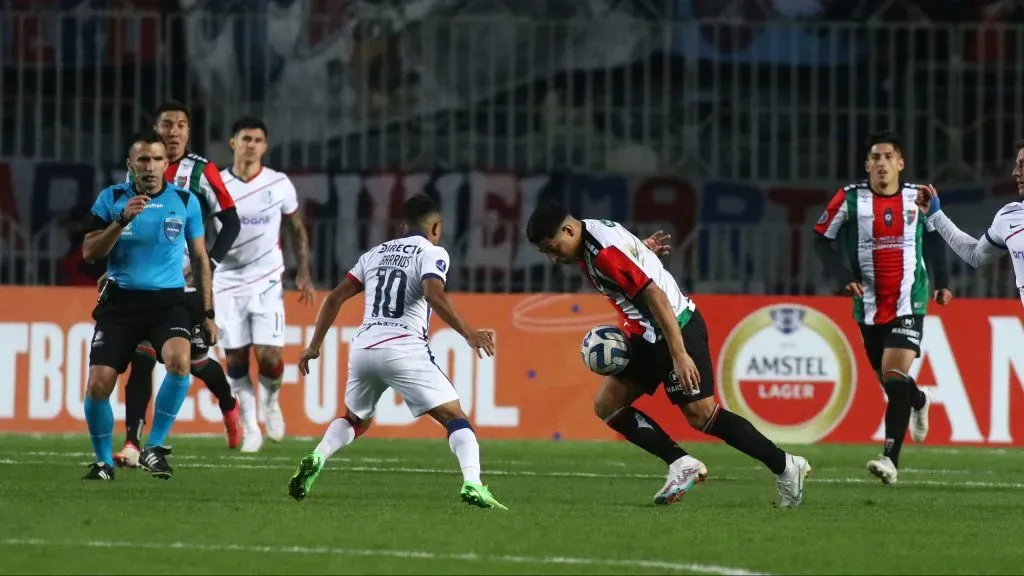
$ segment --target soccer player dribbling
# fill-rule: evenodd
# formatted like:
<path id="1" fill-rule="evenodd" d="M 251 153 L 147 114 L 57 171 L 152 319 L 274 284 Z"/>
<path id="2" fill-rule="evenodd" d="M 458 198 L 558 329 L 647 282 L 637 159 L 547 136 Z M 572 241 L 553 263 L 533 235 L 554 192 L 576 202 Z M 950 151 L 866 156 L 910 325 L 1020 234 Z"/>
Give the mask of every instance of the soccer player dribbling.
<path id="1" fill-rule="evenodd" d="M 815 226 L 815 252 L 828 272 L 854 300 L 853 314 L 859 324 L 867 357 L 879 377 L 888 399 L 885 415 L 885 440 L 881 457 L 867 462 L 867 470 L 887 485 L 897 482 L 901 451 L 908 427 L 915 442 L 923 442 L 928 432 L 929 391 L 918 387 L 910 374 L 911 365 L 920 354 L 924 317 L 930 297 L 943 306 L 951 300 L 944 250 L 932 226 L 921 214 L 917 203 L 919 186 L 902 181 L 901 175 L 905 162 L 899 139 L 893 133 L 885 132 L 870 136 L 865 164 L 868 180 L 847 185 L 837 191 Z M 933 273 L 936 290 L 930 291 L 928 271 Z M 846 245 L 837 252 L 832 245 L 839 239 Z M 847 256 L 853 265 L 851 269 L 842 262 Z"/>
<path id="2" fill-rule="evenodd" d="M 714 372 L 706 325 L 693 300 L 684 295 L 653 249 L 655 237 L 643 242 L 619 224 L 607 220 L 578 220 L 556 203 L 539 204 L 528 220 L 526 233 L 528 240 L 554 263 L 578 265 L 594 287 L 608 298 L 623 320 L 622 330 L 630 341 L 630 360 L 621 372 L 605 377 L 595 400 L 595 414 L 628 441 L 664 461 L 669 468 L 665 484 L 654 496 L 654 504 L 670 504 L 678 501 L 708 474 L 706 466 L 673 441 L 651 417 L 631 405 L 641 396 L 652 394 L 663 384 L 667 397 L 676 405 L 692 428 L 725 441 L 728 445 L 763 463 L 776 476 L 781 508 L 798 507 L 804 500 L 804 480 L 812 468 L 803 457 L 787 454 L 757 430 L 749 421 L 721 407 L 714 399 Z"/>

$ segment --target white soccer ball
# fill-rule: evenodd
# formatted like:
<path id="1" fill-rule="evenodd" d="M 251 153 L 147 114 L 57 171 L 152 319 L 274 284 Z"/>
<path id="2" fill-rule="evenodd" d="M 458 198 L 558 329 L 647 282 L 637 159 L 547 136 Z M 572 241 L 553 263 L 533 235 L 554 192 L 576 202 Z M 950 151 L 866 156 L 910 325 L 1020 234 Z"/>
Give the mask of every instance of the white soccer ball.
<path id="1" fill-rule="evenodd" d="M 618 327 L 609 325 L 602 325 L 593 328 L 584 337 L 581 348 L 581 354 L 584 362 L 590 371 L 600 375 L 609 375 L 621 372 L 628 365 L 630 354 L 629 343 L 625 335 Z"/>

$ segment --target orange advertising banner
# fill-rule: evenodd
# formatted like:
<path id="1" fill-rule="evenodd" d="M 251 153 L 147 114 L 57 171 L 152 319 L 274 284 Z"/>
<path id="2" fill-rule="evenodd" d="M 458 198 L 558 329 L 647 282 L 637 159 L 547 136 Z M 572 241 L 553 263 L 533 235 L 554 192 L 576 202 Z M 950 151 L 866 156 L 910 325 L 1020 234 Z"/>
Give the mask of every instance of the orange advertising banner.
<path id="1" fill-rule="evenodd" d="M 850 301 L 840 298 L 803 298 L 707 295 L 694 297 L 708 323 L 716 367 L 718 402 L 751 420 L 773 440 L 788 443 L 880 441 L 885 399 L 863 352 Z M 613 439 L 617 436 L 592 414 L 593 396 L 601 380 L 582 364 L 579 347 L 583 336 L 592 326 L 616 322 L 616 316 L 602 296 L 591 294 L 490 295 L 457 293 L 452 299 L 473 325 L 497 331 L 497 356 L 479 360 L 459 335 L 435 320 L 429 343 L 439 366 L 449 375 L 481 438 L 528 439 Z M 924 324 L 922 356 L 911 371 L 920 384 L 933 387 L 932 427 L 927 444 L 1024 445 L 1024 334 L 1018 301 L 957 300 L 944 309 L 934 305 Z M 1 287 L 0 296 L 0 394 L 0 432 L 85 432 L 83 401 L 93 327 L 91 316 L 96 291 L 84 288 Z M 313 330 L 319 305 L 301 305 L 296 294 L 287 294 L 285 373 L 281 400 L 289 435 L 318 436 L 342 410 L 349 341 L 361 322 L 362 306 L 354 301 L 345 307 L 325 343 L 322 357 L 308 376 L 300 376 L 295 362 Z M 389 391 L 381 400 L 371 435 L 379 437 L 437 437 L 444 432 L 428 418 L 414 419 L 399 397 Z M 221 433 L 224 429 L 216 402 L 201 383 L 196 381 L 174 427 L 174 433 Z M 709 439 L 688 427 L 679 411 L 659 392 L 637 404 L 681 442 Z M 119 385 L 114 410 L 118 421 L 123 420 L 123 391 Z M 159 365 L 153 376 L 158 386 L 164 374 Z"/>

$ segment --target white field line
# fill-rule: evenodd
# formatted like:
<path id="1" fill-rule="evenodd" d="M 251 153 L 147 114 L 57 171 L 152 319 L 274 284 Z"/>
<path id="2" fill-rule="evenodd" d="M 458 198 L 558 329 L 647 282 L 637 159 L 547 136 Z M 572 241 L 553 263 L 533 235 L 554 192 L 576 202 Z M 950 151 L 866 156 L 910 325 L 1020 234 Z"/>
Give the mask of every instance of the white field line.
<path id="1" fill-rule="evenodd" d="M 263 455 L 243 456 L 228 454 L 221 456 L 201 456 L 189 454 L 175 455 L 171 457 L 176 460 L 216 463 L 229 462 L 252 463 L 284 462 L 297 463 L 298 458 L 291 456 L 267 456 Z M 980 469 L 967 469 L 900 468 L 900 473 L 940 475 L 989 475 L 1007 472 L 1004 470 Z M 82 458 L 91 461 L 94 453 L 82 451 L 21 451 L 8 454 L 6 456 L 23 456 L 69 458 Z M 393 458 L 349 457 L 333 456 L 330 461 L 335 463 L 339 462 L 375 464 L 393 464 L 408 462 L 411 458 Z M 525 466 L 535 467 L 539 463 L 519 460 L 489 459 L 484 463 L 498 465 Z M 814 472 L 848 472 L 850 467 L 822 467 L 814 466 Z M 627 463 L 619 461 L 605 461 L 599 465 L 618 468 L 627 467 Z M 629 473 L 601 472 L 599 477 L 628 477 Z M 749 466 L 750 470 L 762 471 L 763 467 L 759 465 Z M 654 477 L 650 475 L 641 475 L 637 477 Z"/>
<path id="2" fill-rule="evenodd" d="M 484 476 L 585 478 L 592 479 L 664 479 L 663 475 L 655 474 L 608 472 L 546 471 L 489 469 L 484 468 Z M 326 466 L 324 472 L 386 473 L 448 475 L 460 474 L 456 468 L 405 467 L 399 466 Z M 1024 483 L 959 480 L 953 481 L 910 479 L 900 479 L 899 485 L 1024 490 Z M 203 461 L 193 455 L 193 460 L 180 468 L 259 470 L 294 470 L 296 466 L 283 464 L 259 464 L 223 463 L 216 460 Z M 813 476 L 807 481 L 812 484 L 878 484 L 878 479 L 866 477 L 839 477 L 823 478 L 819 476 Z M 51 459 L 0 459 L 0 465 L 43 465 L 52 466 L 56 463 Z M 758 479 L 754 476 L 718 476 L 711 474 L 708 481 L 753 481 Z M 63 465 L 87 465 L 92 459 L 73 461 L 69 458 L 66 462 L 57 463 Z M 92 454 L 82 453 L 84 457 Z M 768 474 L 762 474 L 766 479 Z"/>
<path id="3" fill-rule="evenodd" d="M 469 553 L 447 553 L 418 550 L 370 549 L 324 547 L 232 545 L 203 544 L 184 542 L 156 543 L 128 543 L 121 541 L 99 541 L 67 542 L 39 539 L 5 539 L 0 541 L 3 546 L 17 547 L 32 546 L 45 548 L 74 547 L 113 549 L 121 548 L 166 550 L 170 549 L 203 552 L 262 554 L 286 554 L 308 556 L 314 555 L 457 561 L 481 563 L 501 563 L 543 565 L 604 566 L 698 573 L 745 576 L 759 573 L 733 567 L 692 563 L 680 563 L 664 561 L 635 559 L 606 559 L 587 557 L 496 555 Z"/>

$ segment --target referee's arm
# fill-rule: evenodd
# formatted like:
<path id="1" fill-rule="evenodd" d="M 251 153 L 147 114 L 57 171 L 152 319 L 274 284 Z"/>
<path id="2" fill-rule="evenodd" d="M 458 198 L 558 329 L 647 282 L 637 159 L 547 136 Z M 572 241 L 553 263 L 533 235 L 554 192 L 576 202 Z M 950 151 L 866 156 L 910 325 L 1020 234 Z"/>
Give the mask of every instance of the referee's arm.
<path id="1" fill-rule="evenodd" d="M 187 210 L 187 216 L 185 228 L 186 238 L 188 245 L 193 282 L 202 299 L 204 310 L 213 310 L 212 293 L 212 275 L 209 257 L 207 253 L 205 239 L 205 228 L 201 210 L 195 195 L 190 195 Z"/>
<path id="2" fill-rule="evenodd" d="M 91 263 L 98 262 L 106 258 L 120 237 L 121 233 L 130 220 L 142 210 L 148 198 L 142 196 L 138 196 L 131 199 L 123 211 L 117 214 L 113 213 L 113 203 L 112 192 L 109 188 L 102 191 L 93 206 L 91 211 L 93 219 L 82 245 L 84 261 Z"/>

